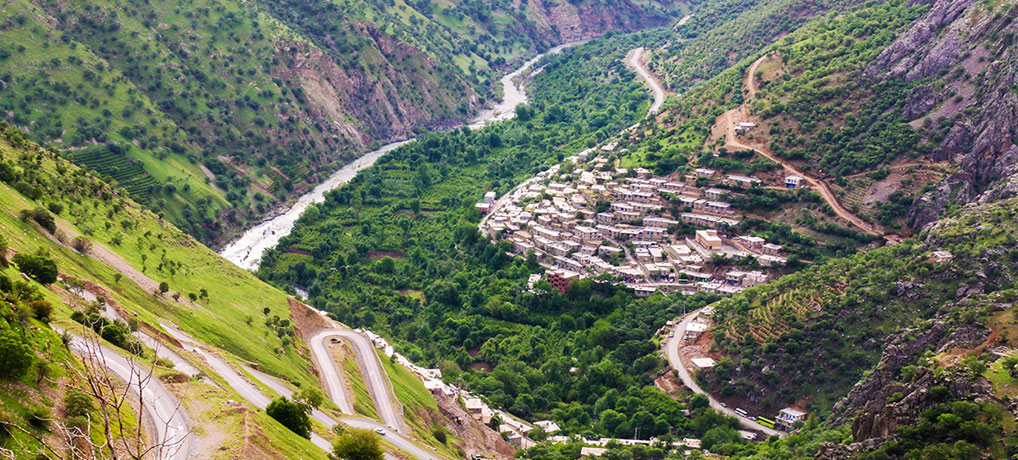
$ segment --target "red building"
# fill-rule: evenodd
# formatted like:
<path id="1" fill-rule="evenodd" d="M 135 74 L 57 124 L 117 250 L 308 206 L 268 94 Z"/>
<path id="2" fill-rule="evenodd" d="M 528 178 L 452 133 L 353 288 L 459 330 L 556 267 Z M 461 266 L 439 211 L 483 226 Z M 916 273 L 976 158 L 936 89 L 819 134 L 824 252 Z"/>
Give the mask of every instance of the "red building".
<path id="1" fill-rule="evenodd" d="M 558 291 L 564 294 L 572 281 L 579 278 L 579 273 L 567 270 L 563 270 L 552 270 L 546 271 L 545 275 L 548 282 Z"/>

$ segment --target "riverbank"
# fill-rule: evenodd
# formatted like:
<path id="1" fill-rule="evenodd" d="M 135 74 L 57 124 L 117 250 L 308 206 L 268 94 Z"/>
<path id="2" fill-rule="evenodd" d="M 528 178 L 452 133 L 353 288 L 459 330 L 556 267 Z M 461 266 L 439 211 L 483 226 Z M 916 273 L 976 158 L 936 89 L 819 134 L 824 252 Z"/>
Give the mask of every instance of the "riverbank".
<path id="1" fill-rule="evenodd" d="M 415 138 L 387 144 L 358 158 L 335 172 L 311 191 L 297 199 L 289 208 L 268 218 L 246 231 L 219 251 L 220 255 L 245 270 L 257 270 L 262 256 L 267 250 L 277 245 L 281 239 L 290 233 L 302 213 L 312 204 L 324 202 L 324 194 L 352 180 L 360 170 L 371 166 L 386 153 L 415 140 Z M 557 46 L 528 60 L 512 72 L 502 77 L 503 91 L 502 100 L 490 109 L 484 110 L 469 122 L 462 125 L 472 129 L 480 129 L 490 124 L 508 120 L 515 116 L 515 107 L 528 102 L 525 90 L 526 77 L 537 72 L 532 67 L 546 56 L 557 54 L 568 48 L 586 43 L 587 39 Z"/>

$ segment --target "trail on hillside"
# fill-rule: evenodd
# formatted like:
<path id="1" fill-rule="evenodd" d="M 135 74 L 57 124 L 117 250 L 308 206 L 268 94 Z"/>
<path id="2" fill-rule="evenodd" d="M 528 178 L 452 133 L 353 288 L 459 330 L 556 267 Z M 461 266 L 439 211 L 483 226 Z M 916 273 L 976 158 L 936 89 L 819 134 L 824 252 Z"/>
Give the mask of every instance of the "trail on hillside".
<path id="1" fill-rule="evenodd" d="M 779 164 L 789 173 L 800 176 L 811 186 L 834 211 L 838 217 L 848 222 L 863 232 L 872 235 L 884 237 L 885 233 L 882 227 L 876 224 L 869 222 L 850 211 L 842 205 L 828 184 L 824 181 L 806 173 L 789 162 L 773 154 L 766 145 L 750 145 L 743 142 L 737 137 L 735 128 L 737 120 L 745 120 L 749 118 L 749 106 L 760 87 L 755 75 L 761 64 L 771 55 L 765 55 L 754 62 L 750 67 L 744 77 L 743 85 L 747 94 L 743 104 L 720 115 L 715 122 L 715 132 L 720 128 L 724 130 L 725 142 L 724 146 L 728 151 L 751 150 Z"/>
<path id="2" fill-rule="evenodd" d="M 658 113 L 665 100 L 665 91 L 657 76 L 652 73 L 643 61 L 644 56 L 646 53 L 646 48 L 640 47 L 633 50 L 628 54 L 627 61 L 627 65 L 633 69 L 647 84 L 651 89 L 653 96 L 653 101 L 648 111 L 648 117 Z"/>

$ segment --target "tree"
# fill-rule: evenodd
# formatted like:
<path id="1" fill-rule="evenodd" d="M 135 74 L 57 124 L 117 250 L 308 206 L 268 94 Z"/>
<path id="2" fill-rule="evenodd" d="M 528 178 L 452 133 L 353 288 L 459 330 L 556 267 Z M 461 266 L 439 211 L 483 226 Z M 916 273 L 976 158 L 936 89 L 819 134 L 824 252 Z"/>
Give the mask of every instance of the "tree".
<path id="1" fill-rule="evenodd" d="M 27 275 L 42 284 L 51 284 L 57 280 L 58 270 L 55 262 L 47 257 L 23 253 L 18 253 L 12 259 L 19 269 Z"/>
<path id="2" fill-rule="evenodd" d="M 13 378 L 18 379 L 22 377 L 31 365 L 34 357 L 34 354 L 29 346 L 23 341 L 21 337 L 12 330 L 6 328 L 0 331 L 0 378 Z"/>
<path id="3" fill-rule="evenodd" d="M 705 395 L 700 393 L 696 393 L 691 397 L 689 402 L 689 406 L 694 409 L 700 409 L 705 408 L 709 406 L 709 398 Z"/>
<path id="4" fill-rule="evenodd" d="M 333 450 L 333 455 L 343 460 L 382 460 L 384 454 L 380 444 L 378 435 L 369 430 L 353 428 L 348 430 L 341 435 L 334 445 Z"/>
<path id="5" fill-rule="evenodd" d="M 164 281 L 159 283 L 159 291 L 162 295 L 169 291 L 169 286 L 168 282 Z"/>
<path id="6" fill-rule="evenodd" d="M 284 397 L 280 397 L 271 402 L 266 408 L 266 413 L 271 417 L 295 433 L 305 438 L 310 438 L 311 428 L 311 424 L 310 419 L 304 405 L 300 403 L 290 400 Z"/>
<path id="7" fill-rule="evenodd" d="M 325 395 L 319 388 L 309 387 L 297 392 L 294 396 L 296 401 L 304 406 L 306 412 L 310 413 L 314 410 L 319 408 L 325 401 Z"/>

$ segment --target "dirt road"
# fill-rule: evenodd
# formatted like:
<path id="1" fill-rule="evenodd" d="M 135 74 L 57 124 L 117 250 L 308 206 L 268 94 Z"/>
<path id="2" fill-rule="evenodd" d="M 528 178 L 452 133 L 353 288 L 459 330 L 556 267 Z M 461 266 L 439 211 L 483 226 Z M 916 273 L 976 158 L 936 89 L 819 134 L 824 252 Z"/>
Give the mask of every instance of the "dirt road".
<path id="1" fill-rule="evenodd" d="M 665 92 L 663 87 L 655 75 L 651 73 L 649 69 L 643 61 L 643 58 L 646 52 L 646 48 L 642 47 L 633 50 L 628 54 L 627 65 L 635 71 L 646 83 L 650 87 L 654 99 L 647 115 L 651 116 L 658 113 L 665 100 Z"/>
<path id="2" fill-rule="evenodd" d="M 789 162 L 775 155 L 765 145 L 750 145 L 741 141 L 736 134 L 736 119 L 745 120 L 749 117 L 749 104 L 759 89 L 759 84 L 756 80 L 755 74 L 764 60 L 770 56 L 763 56 L 752 64 L 744 77 L 744 87 L 746 91 L 746 100 L 741 106 L 726 112 L 718 117 L 716 121 L 716 128 L 724 129 L 725 147 L 728 151 L 751 150 L 781 165 L 786 172 L 803 177 L 806 182 L 813 188 L 841 219 L 845 220 L 863 232 L 874 236 L 884 236 L 884 230 L 879 226 L 869 222 L 853 213 L 842 205 L 826 182 L 804 172 Z"/>

